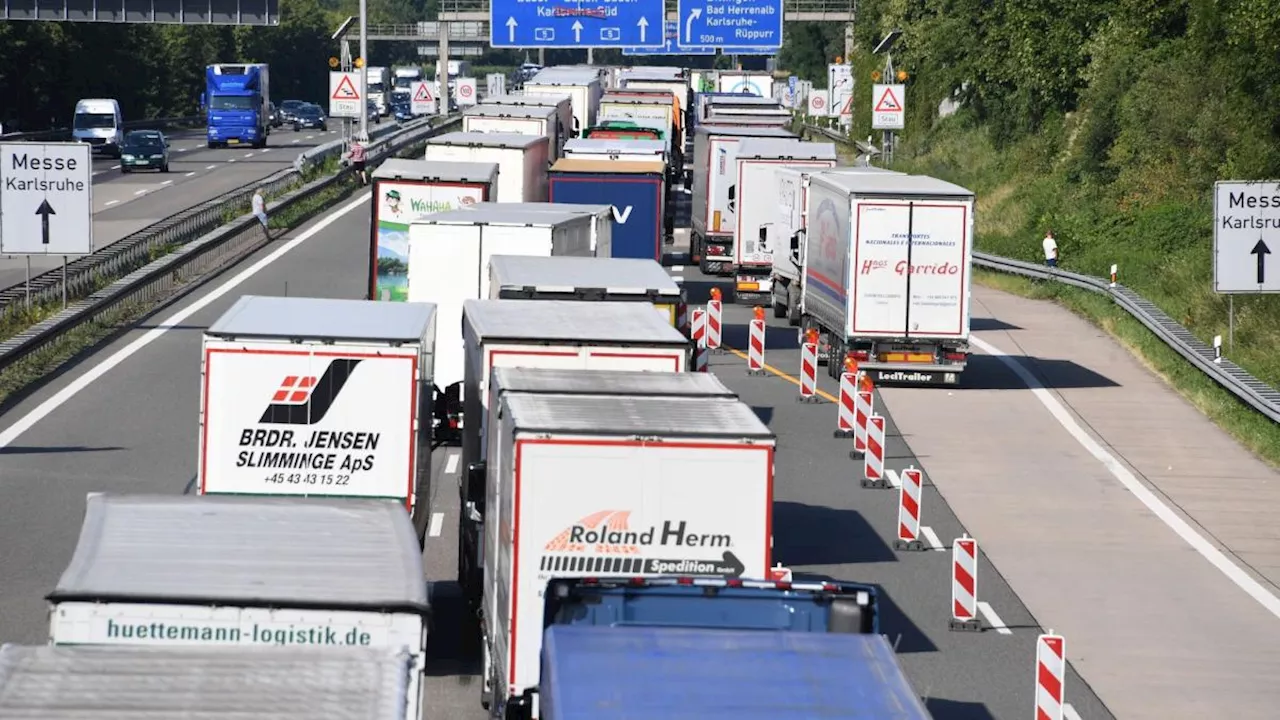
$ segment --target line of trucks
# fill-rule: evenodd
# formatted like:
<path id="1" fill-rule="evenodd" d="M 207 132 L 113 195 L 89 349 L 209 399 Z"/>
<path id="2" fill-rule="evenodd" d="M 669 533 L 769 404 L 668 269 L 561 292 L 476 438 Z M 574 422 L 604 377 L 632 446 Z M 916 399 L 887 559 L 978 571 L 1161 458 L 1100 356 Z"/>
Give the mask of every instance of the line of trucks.
<path id="1" fill-rule="evenodd" d="M 672 137 L 690 125 L 662 127 L 662 137 L 609 137 L 607 150 L 642 143 L 661 160 L 572 157 L 601 123 L 607 83 L 661 74 L 668 96 L 645 107 L 674 108 L 691 80 L 679 69 L 545 68 L 502 108 L 546 108 L 526 132 L 467 130 L 431 140 L 422 160 L 388 160 L 374 174 L 366 299 L 242 296 L 203 334 L 196 493 L 180 497 L 90 495 L 75 556 L 49 597 L 52 648 L 0 649 L 0 703 L 24 675 L 130 674 L 161 667 L 175 690 L 189 685 L 192 662 L 229 678 L 252 678 L 262 664 L 294 663 L 303 689 L 364 676 L 357 717 L 423 718 L 431 699 L 422 695 L 430 612 L 421 559 L 434 513 L 458 512 L 457 576 L 483 655 L 479 700 L 492 717 L 515 720 L 656 717 L 928 718 L 880 628 L 881 604 L 875 585 L 795 574 L 775 565 L 773 511 L 775 476 L 776 436 L 738 396 L 711 374 L 694 372 L 685 292 L 662 267 L 661 247 L 627 231 L 641 183 L 624 196 L 552 196 L 554 187 L 578 178 L 651 178 L 659 193 L 646 211 L 661 215 L 671 174 Z M 829 146 L 702 121 L 694 138 L 735 137 L 736 199 L 774 209 L 720 218 L 754 241 L 743 257 L 769 253 L 774 309 L 825 332 L 832 357 L 860 351 L 856 333 L 892 326 L 897 334 L 874 337 L 872 348 L 954 342 L 938 333 L 945 303 L 966 331 L 973 194 L 937 180 L 867 168 L 837 168 Z M 457 501 L 432 475 L 432 448 L 457 443 Z M 268 699 L 249 691 L 236 699 L 248 717 L 272 717 Z M 957 264 L 963 297 L 948 296 L 956 277 L 945 265 Z M 319 695 L 296 702 L 332 715 Z M 701 176 L 695 156 L 692 185 L 721 187 Z M 774 188 L 753 202 L 756 184 Z M 771 157 L 770 173 L 750 163 Z"/>

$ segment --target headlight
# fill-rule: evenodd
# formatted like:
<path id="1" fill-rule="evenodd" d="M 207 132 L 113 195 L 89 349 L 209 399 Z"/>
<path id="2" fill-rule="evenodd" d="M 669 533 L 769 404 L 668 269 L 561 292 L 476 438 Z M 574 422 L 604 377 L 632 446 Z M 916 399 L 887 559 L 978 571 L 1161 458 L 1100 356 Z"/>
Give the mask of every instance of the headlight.
<path id="1" fill-rule="evenodd" d="M 153 154 L 152 156 L 151 154 L 151 159 L 163 159 L 163 155 L 161 154 Z"/>
<path id="2" fill-rule="evenodd" d="M 122 154 L 122 159 L 126 161 L 132 161 L 135 159 L 133 155 L 129 154 L 124 154 L 123 156 Z"/>

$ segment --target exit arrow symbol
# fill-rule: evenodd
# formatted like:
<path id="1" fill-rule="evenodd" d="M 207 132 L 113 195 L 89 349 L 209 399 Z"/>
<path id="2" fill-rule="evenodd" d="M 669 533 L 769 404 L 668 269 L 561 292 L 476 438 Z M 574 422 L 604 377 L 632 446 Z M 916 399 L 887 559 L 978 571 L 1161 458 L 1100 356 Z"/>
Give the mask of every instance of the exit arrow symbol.
<path id="1" fill-rule="evenodd" d="M 515 43 L 515 36 L 516 28 L 518 24 L 514 17 L 509 16 L 509 17 L 505 24 L 508 29 L 510 43 Z"/>
<path id="2" fill-rule="evenodd" d="M 42 244 L 46 245 L 50 244 L 50 239 L 49 216 L 55 214 L 46 197 L 34 213 L 42 217 Z M 1260 258 L 1259 271 L 1261 274 L 1261 260 Z"/>
<path id="3" fill-rule="evenodd" d="M 685 33 L 686 45 L 693 45 L 692 31 L 691 28 L 694 20 L 700 17 L 702 12 L 701 8 L 695 8 L 690 11 L 685 23 Z"/>
<path id="4" fill-rule="evenodd" d="M 575 20 L 574 24 L 571 26 L 574 31 L 575 35 L 575 43 L 581 43 L 581 33 L 583 26 L 579 21 Z"/>
<path id="5" fill-rule="evenodd" d="M 1261 237 L 1249 253 L 1256 256 L 1256 272 L 1257 284 L 1262 285 L 1265 283 L 1265 257 L 1272 253 L 1269 248 Z M 47 223 L 46 225 L 46 239 L 47 237 Z"/>

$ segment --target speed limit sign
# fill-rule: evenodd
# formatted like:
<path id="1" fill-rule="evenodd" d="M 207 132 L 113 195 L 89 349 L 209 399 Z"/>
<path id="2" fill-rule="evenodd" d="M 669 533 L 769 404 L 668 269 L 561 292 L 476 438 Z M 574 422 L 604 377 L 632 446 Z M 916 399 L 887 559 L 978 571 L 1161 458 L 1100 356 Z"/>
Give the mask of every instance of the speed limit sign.
<path id="1" fill-rule="evenodd" d="M 476 80 L 473 78 L 459 78 L 457 81 L 457 101 L 459 106 L 476 104 Z"/>
<path id="2" fill-rule="evenodd" d="M 816 117 L 824 117 L 829 114 L 828 109 L 829 102 L 828 98 L 829 90 L 812 90 L 808 99 L 808 115 Z"/>

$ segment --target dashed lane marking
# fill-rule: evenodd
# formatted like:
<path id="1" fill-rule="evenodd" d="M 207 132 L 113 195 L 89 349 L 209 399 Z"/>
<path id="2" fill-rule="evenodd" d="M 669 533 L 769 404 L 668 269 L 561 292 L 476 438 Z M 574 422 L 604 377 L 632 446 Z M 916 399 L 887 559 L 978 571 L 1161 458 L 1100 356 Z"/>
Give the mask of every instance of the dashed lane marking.
<path id="1" fill-rule="evenodd" d="M 923 534 L 931 550 L 936 551 L 942 551 L 946 550 L 933 528 L 928 526 L 920 526 L 921 535 Z"/>
<path id="2" fill-rule="evenodd" d="M 438 537 L 441 533 L 443 521 L 443 513 L 439 512 L 434 512 L 431 517 L 429 527 L 429 537 Z"/>

